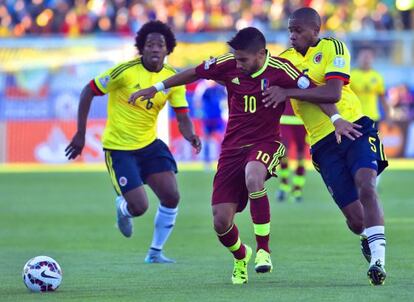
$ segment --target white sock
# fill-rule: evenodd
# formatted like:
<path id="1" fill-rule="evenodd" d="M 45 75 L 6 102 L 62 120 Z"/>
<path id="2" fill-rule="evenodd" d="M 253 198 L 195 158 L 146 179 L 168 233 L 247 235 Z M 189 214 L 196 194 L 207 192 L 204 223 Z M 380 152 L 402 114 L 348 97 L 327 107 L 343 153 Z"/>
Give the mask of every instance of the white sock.
<path id="1" fill-rule="evenodd" d="M 385 250 L 386 242 L 384 232 L 384 226 L 373 226 L 365 229 L 367 237 L 368 237 L 368 241 L 371 252 L 371 261 L 370 265 L 371 265 L 375 264 L 379 259 L 382 266 L 385 266 Z"/>
<path id="2" fill-rule="evenodd" d="M 162 250 L 165 243 L 169 237 L 172 231 L 176 218 L 178 212 L 178 208 L 169 208 L 165 207 L 160 204 L 156 213 L 154 221 L 154 233 L 151 248 Z"/>
<path id="3" fill-rule="evenodd" d="M 120 210 L 122 214 L 126 217 L 132 218 L 133 216 L 129 211 L 127 207 L 127 203 L 123 196 L 119 196 L 118 195 L 117 200 L 121 200 L 120 205 Z"/>

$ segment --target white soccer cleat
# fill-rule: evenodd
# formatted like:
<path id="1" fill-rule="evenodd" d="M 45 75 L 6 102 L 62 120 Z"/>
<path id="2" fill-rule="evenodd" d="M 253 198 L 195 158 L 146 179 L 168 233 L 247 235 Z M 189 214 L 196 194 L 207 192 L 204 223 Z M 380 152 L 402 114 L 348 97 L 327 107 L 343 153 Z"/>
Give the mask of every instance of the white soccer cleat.
<path id="1" fill-rule="evenodd" d="M 123 197 L 117 197 L 116 200 L 117 221 L 117 226 L 120 231 L 124 236 L 128 238 L 132 236 L 133 231 L 133 227 L 132 218 L 124 216 L 120 208 L 121 202 L 124 200 Z"/>
<path id="2" fill-rule="evenodd" d="M 154 248 L 150 248 L 145 258 L 145 263 L 176 263 L 176 261 L 167 257 L 163 255 L 162 251 Z"/>

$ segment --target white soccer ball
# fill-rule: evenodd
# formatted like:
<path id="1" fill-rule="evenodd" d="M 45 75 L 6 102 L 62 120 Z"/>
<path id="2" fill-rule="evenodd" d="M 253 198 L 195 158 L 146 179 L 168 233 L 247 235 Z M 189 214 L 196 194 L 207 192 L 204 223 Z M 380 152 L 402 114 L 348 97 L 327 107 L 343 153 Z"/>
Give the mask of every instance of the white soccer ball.
<path id="1" fill-rule="evenodd" d="M 55 260 L 50 257 L 46 256 L 38 256 L 31 259 L 24 265 L 23 272 L 23 280 L 27 288 L 34 292 L 41 292 L 54 291 L 60 286 L 62 279 L 62 271 L 59 265 Z"/>

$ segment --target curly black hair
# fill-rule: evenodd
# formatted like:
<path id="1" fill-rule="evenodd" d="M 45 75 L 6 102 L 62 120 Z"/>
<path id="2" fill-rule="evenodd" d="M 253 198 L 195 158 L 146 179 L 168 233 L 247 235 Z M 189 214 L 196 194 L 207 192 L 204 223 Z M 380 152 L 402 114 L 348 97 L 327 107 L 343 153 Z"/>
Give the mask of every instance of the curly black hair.
<path id="1" fill-rule="evenodd" d="M 167 54 L 172 53 L 176 45 L 176 40 L 175 36 L 170 27 L 166 24 L 157 20 L 153 20 L 155 21 L 150 21 L 144 24 L 137 33 L 135 40 L 135 45 L 138 50 L 140 54 L 142 54 L 147 36 L 152 33 L 158 33 L 164 36 L 166 43 L 167 50 Z"/>

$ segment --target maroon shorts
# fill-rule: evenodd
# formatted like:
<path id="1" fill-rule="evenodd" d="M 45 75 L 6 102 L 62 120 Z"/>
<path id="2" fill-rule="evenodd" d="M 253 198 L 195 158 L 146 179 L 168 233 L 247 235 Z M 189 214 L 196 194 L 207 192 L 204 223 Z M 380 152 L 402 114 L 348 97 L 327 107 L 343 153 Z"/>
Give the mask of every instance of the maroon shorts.
<path id="1" fill-rule="evenodd" d="M 283 145 L 284 143 L 288 149 L 290 147 L 288 146 L 292 143 L 296 146 L 296 150 L 299 152 L 304 152 L 304 151 L 306 144 L 306 131 L 303 125 L 281 125 L 280 130 L 282 135 L 282 139 Z"/>
<path id="2" fill-rule="evenodd" d="M 266 166 L 269 172 L 268 177 L 275 175 L 276 167 L 279 163 L 279 159 L 284 155 L 285 149 L 284 145 L 278 142 L 271 142 L 269 143 L 262 143 L 251 145 L 253 146 L 238 149 L 226 150 L 222 150 L 218 162 L 217 172 L 214 178 L 212 200 L 212 205 L 223 203 L 237 203 L 238 207 L 237 211 L 240 212 L 246 207 L 248 199 L 248 193 L 245 180 L 245 167 L 249 161 L 260 161 Z"/>

